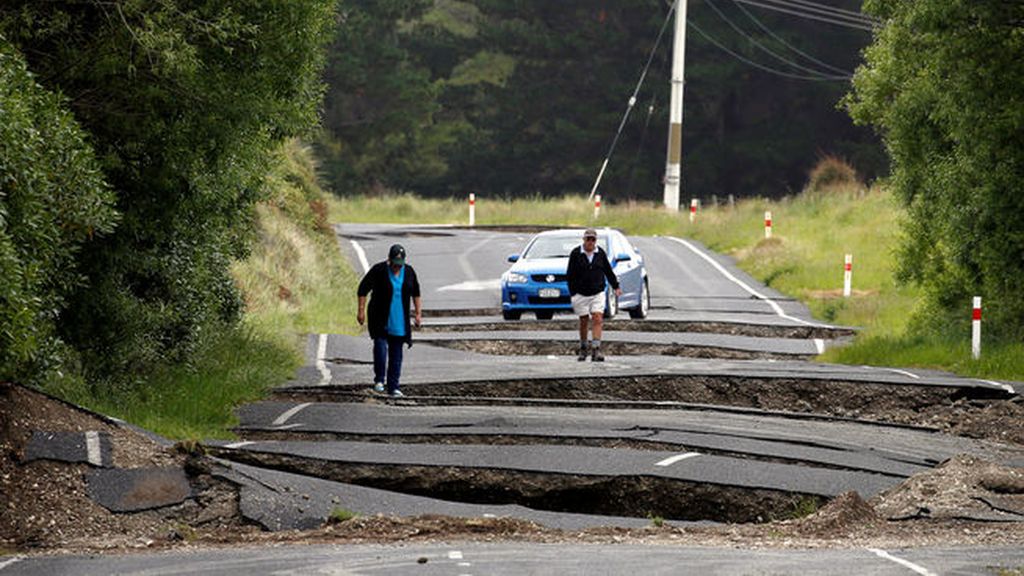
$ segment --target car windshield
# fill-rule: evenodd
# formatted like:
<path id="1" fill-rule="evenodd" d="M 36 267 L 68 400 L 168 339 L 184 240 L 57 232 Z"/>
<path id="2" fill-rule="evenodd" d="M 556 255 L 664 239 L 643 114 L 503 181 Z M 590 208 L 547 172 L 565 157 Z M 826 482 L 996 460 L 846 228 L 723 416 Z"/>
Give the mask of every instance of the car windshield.
<path id="1" fill-rule="evenodd" d="M 565 236 L 538 236 L 531 244 L 523 255 L 523 259 L 562 258 L 567 258 L 572 250 L 576 247 L 582 245 L 582 238 L 578 236 L 567 237 Z M 598 240 L 603 249 L 608 252 L 608 236 L 599 236 Z"/>

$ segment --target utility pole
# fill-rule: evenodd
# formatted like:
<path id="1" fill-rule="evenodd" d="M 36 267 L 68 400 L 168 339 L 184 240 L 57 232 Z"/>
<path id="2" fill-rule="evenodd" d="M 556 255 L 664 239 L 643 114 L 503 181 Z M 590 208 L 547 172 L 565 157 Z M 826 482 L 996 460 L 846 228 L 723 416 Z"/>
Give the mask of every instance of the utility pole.
<path id="1" fill-rule="evenodd" d="M 684 62 L 687 0 L 675 0 L 676 8 L 673 48 L 670 107 L 670 122 L 664 192 L 664 204 L 671 212 L 678 212 L 681 183 L 682 125 L 684 82 Z"/>

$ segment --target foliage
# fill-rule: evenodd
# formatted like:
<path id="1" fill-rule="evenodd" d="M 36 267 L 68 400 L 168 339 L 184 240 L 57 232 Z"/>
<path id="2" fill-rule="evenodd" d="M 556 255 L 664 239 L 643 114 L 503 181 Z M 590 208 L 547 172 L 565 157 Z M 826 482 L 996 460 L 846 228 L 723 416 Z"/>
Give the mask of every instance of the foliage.
<path id="1" fill-rule="evenodd" d="M 619 2 L 504 0 L 396 0 L 386 3 L 350 2 L 331 51 L 324 135 L 319 144 L 332 190 L 340 194 L 377 193 L 382 189 L 411 190 L 422 196 L 463 196 L 470 191 L 482 196 L 516 198 L 584 193 L 591 188 L 668 10 L 663 0 L 623 0 Z M 684 121 L 684 189 L 695 195 L 777 196 L 801 188 L 815 154 L 842 154 L 870 179 L 884 170 L 884 155 L 870 131 L 856 128 L 835 104 L 847 88 L 845 82 L 810 82 L 772 75 L 735 60 L 701 34 L 688 35 Z M 870 40 L 867 34 L 780 14 L 704 0 L 691 0 L 688 17 L 713 39 L 748 59 L 758 60 L 790 72 L 800 72 L 757 52 L 749 37 L 796 61 L 802 58 L 777 40 L 851 71 L 860 50 Z M 636 106 L 624 128 L 601 187 L 606 202 L 659 199 L 664 168 L 671 36 L 671 25 L 657 50 Z M 858 0 L 843 0 L 843 8 L 858 9 Z"/>
<path id="2" fill-rule="evenodd" d="M 1024 339 L 1024 196 L 1018 192 L 1024 175 L 1024 97 L 1019 89 L 1024 83 L 1023 4 L 998 0 L 869 0 L 864 7 L 886 21 L 866 53 L 867 63 L 859 69 L 846 104 L 856 121 L 873 125 L 881 133 L 893 164 L 892 187 L 909 212 L 899 256 L 899 276 L 923 287 L 927 300 L 918 327 L 962 336 L 970 329 L 964 311 L 970 309 L 972 295 L 983 295 L 987 328 L 1012 339 Z"/>
<path id="3" fill-rule="evenodd" d="M 824 156 L 810 171 L 806 189 L 815 192 L 820 192 L 839 187 L 857 186 L 858 178 L 856 171 L 849 163 L 835 156 Z"/>
<path id="4" fill-rule="evenodd" d="M 39 86 L 27 69 L 23 58 L 0 36 L 0 379 L 39 384 L 68 370 L 69 352 L 58 336 L 56 328 L 69 295 L 86 285 L 75 258 L 94 244 L 96 238 L 110 233 L 118 219 L 113 209 L 114 197 L 99 171 L 99 165 L 83 131 L 64 108 L 62 99 Z"/>
<path id="5" fill-rule="evenodd" d="M 209 331 L 237 322 L 242 303 L 228 271 L 231 261 L 245 255 L 251 235 L 252 206 L 263 192 L 269 156 L 286 136 L 302 132 L 314 123 L 320 95 L 321 48 L 330 34 L 333 0 L 202 0 L 185 4 L 169 0 L 55 1 L 10 0 L 0 10 L 0 30 L 21 50 L 42 85 L 65 94 L 77 120 L 89 133 L 106 178 L 117 195 L 117 207 L 124 215 L 115 233 L 98 240 L 80 255 L 80 268 L 91 286 L 72 293 L 58 330 L 68 343 L 80 350 L 87 376 L 93 381 L 138 379 L 155 363 L 184 361 Z"/>

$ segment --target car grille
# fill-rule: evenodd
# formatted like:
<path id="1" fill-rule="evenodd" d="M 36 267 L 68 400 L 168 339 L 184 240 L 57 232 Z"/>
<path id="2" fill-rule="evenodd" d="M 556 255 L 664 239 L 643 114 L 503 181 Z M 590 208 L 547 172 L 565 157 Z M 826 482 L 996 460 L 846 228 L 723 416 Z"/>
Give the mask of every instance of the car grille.
<path id="1" fill-rule="evenodd" d="M 562 296 L 554 298 L 543 298 L 536 296 L 530 296 L 528 299 L 530 304 L 545 304 L 549 305 L 554 304 L 563 304 L 567 305 L 571 304 L 571 297 L 567 296 Z"/>
<path id="2" fill-rule="evenodd" d="M 548 283 L 547 277 L 550 274 L 532 274 L 531 279 L 535 282 Z M 553 282 L 565 282 L 567 278 L 566 274 L 553 274 L 554 278 Z"/>

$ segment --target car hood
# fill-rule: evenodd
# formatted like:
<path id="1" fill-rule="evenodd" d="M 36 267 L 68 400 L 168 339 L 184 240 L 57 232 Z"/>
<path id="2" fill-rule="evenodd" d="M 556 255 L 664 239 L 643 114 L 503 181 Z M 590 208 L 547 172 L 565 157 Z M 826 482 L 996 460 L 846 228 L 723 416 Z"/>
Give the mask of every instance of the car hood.
<path id="1" fill-rule="evenodd" d="M 560 258 L 546 258 L 540 259 L 520 260 L 511 267 L 510 271 L 525 274 L 538 274 L 542 273 L 561 274 L 565 274 L 567 269 L 568 261 L 568 257 Z"/>

